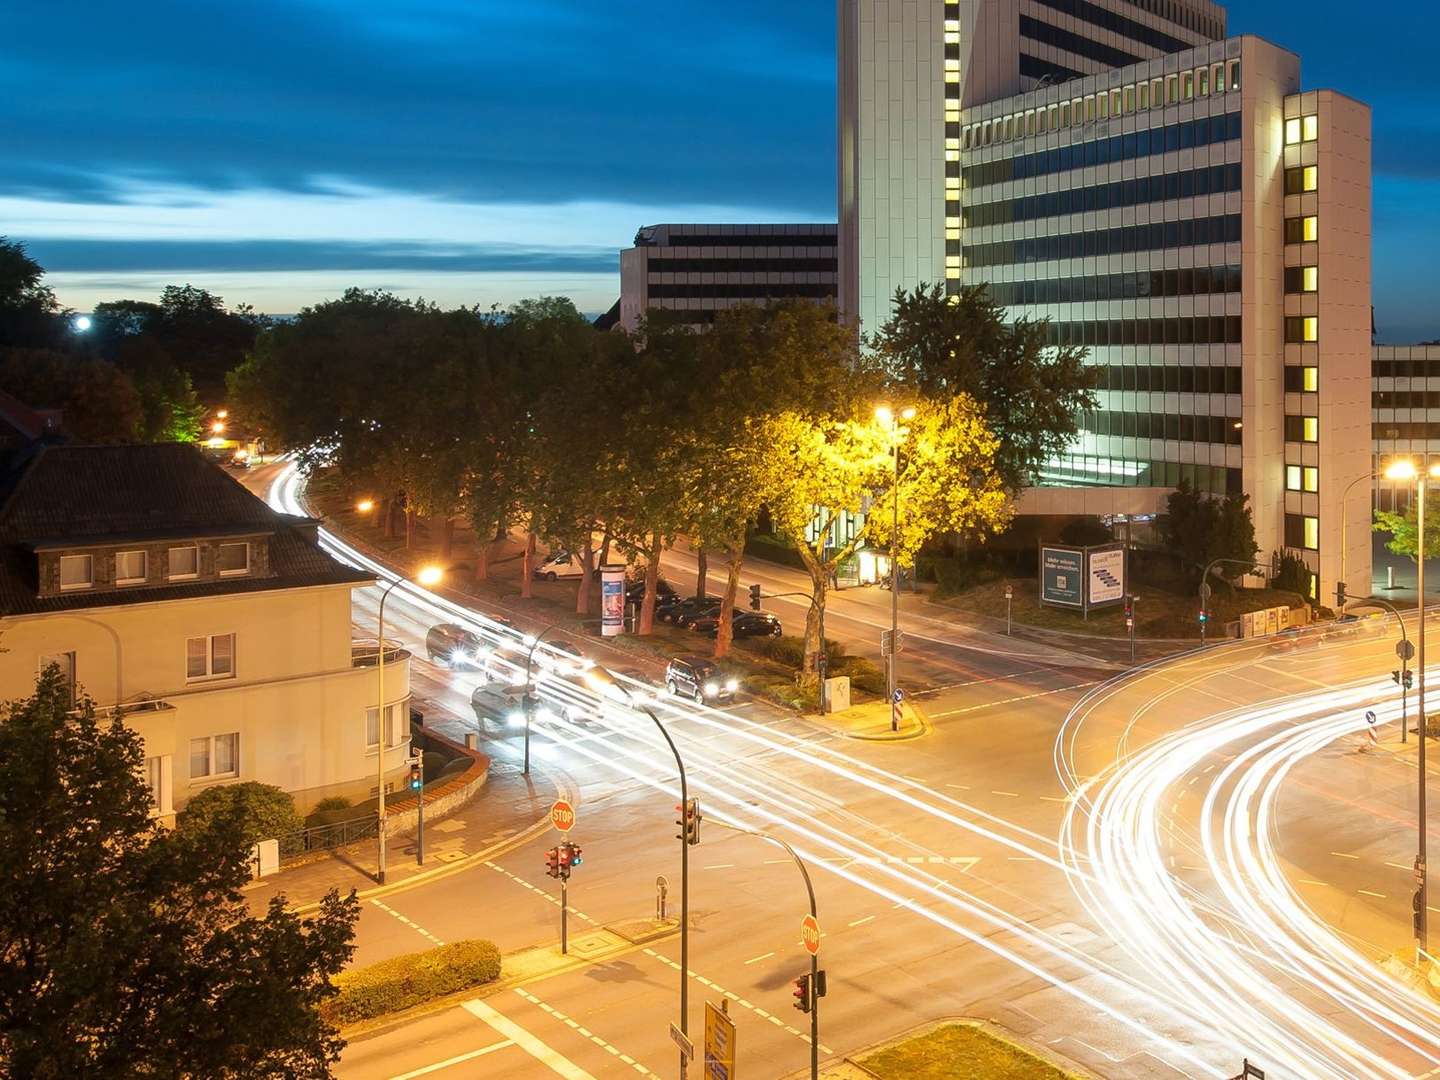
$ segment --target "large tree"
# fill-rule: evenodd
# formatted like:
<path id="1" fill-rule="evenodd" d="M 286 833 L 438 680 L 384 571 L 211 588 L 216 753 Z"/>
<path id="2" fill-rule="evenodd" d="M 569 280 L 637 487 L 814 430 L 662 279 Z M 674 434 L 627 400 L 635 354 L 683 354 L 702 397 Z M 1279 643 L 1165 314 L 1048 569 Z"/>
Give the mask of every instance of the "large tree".
<path id="1" fill-rule="evenodd" d="M 1212 560 L 1224 560 L 1214 571 L 1221 577 L 1232 581 L 1246 574 L 1258 551 L 1248 495 L 1212 496 L 1196 491 L 1188 481 L 1183 480 L 1168 497 L 1166 514 L 1161 517 L 1159 524 L 1167 548 L 1180 558 L 1196 580 Z"/>
<path id="2" fill-rule="evenodd" d="M 29 255 L 23 244 L 0 236 L 0 346 L 36 348 L 57 347 L 63 344 L 66 336 L 62 310 L 52 290 L 42 282 L 45 271 L 41 265 Z"/>
<path id="3" fill-rule="evenodd" d="M 7 704 L 0 715 L 0 1073 L 19 1078 L 328 1076 L 343 1043 L 316 1010 L 333 991 L 330 980 L 349 959 L 358 901 L 329 894 L 313 918 L 299 919 L 276 897 L 263 917 L 252 916 L 238 889 L 250 878 L 249 853 L 240 816 L 219 814 L 203 827 L 174 831 L 153 820 L 140 739 L 117 718 L 100 719 L 88 699 L 75 705 L 57 667 L 41 676 L 33 697 Z"/>
<path id="4" fill-rule="evenodd" d="M 0 388 L 33 408 L 60 409 L 65 430 L 82 443 L 123 443 L 141 439 L 145 420 L 142 398 L 132 381 L 111 363 L 83 356 L 45 349 L 0 348 Z"/>
<path id="5" fill-rule="evenodd" d="M 1385 547 L 1392 553 L 1402 555 L 1416 562 L 1419 549 L 1418 536 L 1418 503 L 1414 499 L 1404 512 L 1375 511 L 1373 531 L 1390 534 Z M 1440 529 L 1430 522 L 1426 528 L 1425 545 L 1427 559 L 1440 558 Z"/>
<path id="6" fill-rule="evenodd" d="M 1008 323 L 983 284 L 964 288 L 955 296 L 947 296 L 942 284 L 896 290 L 893 314 L 869 342 L 877 357 L 895 381 L 921 395 L 938 398 L 966 393 L 981 409 L 986 424 L 999 440 L 994 466 L 1011 492 L 1029 484 L 1036 470 L 1047 460 L 1067 450 L 1078 432 L 1079 417 L 1095 406 L 1096 369 L 1086 366 L 1084 348 L 1049 345 L 1049 324 L 1023 319 Z"/>

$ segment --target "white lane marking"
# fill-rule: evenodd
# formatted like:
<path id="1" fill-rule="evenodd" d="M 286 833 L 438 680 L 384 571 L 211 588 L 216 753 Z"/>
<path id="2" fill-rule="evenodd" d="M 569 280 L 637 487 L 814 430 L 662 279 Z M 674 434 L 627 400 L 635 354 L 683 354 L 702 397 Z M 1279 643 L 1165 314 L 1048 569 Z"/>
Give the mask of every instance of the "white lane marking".
<path id="1" fill-rule="evenodd" d="M 517 987 L 514 992 L 523 999 L 537 1006 L 575 1030 L 580 1035 L 586 1038 L 612 1055 L 620 1058 L 642 1075 L 651 1076 L 656 1075 L 627 1055 L 622 1054 L 618 1049 L 603 1038 L 578 1023 L 559 1010 L 551 1006 L 528 991 Z"/>
<path id="2" fill-rule="evenodd" d="M 437 946 L 445 945 L 445 942 L 411 920 L 378 899 L 371 898 L 369 902 L 374 906 L 387 913 L 400 922 L 418 933 Z"/>
<path id="3" fill-rule="evenodd" d="M 873 914 L 848 923 L 848 927 L 852 928 L 860 926 L 874 920 L 877 916 L 873 915 Z"/>
<path id="4" fill-rule="evenodd" d="M 389 1080 L 408 1080 L 435 1072 L 488 1054 L 495 1051 L 515 1045 L 514 1041 L 508 1038 L 479 1049 L 458 1055 L 430 1065 L 408 1072 L 390 1077 Z"/>
<path id="5" fill-rule="evenodd" d="M 462 1007 L 536 1059 L 567 1080 L 597 1080 L 594 1076 L 574 1064 L 525 1029 L 479 999 L 474 999 L 463 1003 Z"/>
<path id="6" fill-rule="evenodd" d="M 970 713 L 977 711 L 1072 691 L 1087 688 L 1099 684 L 1095 679 L 1084 683 L 1024 695 L 998 701 L 941 712 L 928 714 L 932 720 Z"/>
<path id="7" fill-rule="evenodd" d="M 774 956 L 776 953 L 773 951 L 757 956 L 743 962 L 746 966 L 756 963 Z"/>
<path id="8" fill-rule="evenodd" d="M 538 896 L 556 907 L 560 907 L 560 900 L 542 888 L 537 886 L 490 861 L 485 861 L 484 865 L 506 876 L 522 887 L 534 893 Z M 569 914 L 595 926 L 599 925 L 597 921 L 578 909 L 570 907 Z"/>

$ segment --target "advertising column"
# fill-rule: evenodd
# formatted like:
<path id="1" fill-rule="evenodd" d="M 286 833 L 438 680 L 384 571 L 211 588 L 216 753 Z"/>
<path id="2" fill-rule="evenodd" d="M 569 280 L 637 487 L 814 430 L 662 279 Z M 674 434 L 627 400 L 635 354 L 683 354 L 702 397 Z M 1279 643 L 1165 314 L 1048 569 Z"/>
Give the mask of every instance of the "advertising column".
<path id="1" fill-rule="evenodd" d="M 625 570 L 624 565 L 607 565 L 601 567 L 601 599 L 602 637 L 620 636 L 624 630 L 624 612 L 626 591 Z"/>

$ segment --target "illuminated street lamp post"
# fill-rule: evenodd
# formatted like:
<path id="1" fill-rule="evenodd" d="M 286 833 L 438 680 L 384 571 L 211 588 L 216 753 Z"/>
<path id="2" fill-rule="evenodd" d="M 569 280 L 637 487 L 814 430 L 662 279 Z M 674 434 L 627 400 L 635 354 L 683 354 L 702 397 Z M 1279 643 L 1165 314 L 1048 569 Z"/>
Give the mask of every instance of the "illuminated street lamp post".
<path id="1" fill-rule="evenodd" d="M 1348 497 L 1353 489 L 1362 482 L 1374 480 L 1374 474 L 1368 472 L 1351 481 L 1343 490 L 1341 500 L 1341 538 L 1339 586 L 1342 593 L 1347 589 L 1346 565 L 1348 550 L 1348 515 L 1346 510 Z M 1370 584 L 1366 583 L 1363 595 L 1370 595 Z"/>
<path id="2" fill-rule="evenodd" d="M 533 659 L 536 648 L 546 636 L 560 624 L 552 622 L 537 635 L 523 639 L 528 646 L 526 658 L 526 679 L 522 707 L 525 719 L 524 749 L 522 774 L 528 776 L 530 768 L 530 752 L 531 724 L 534 711 L 533 684 Z"/>
<path id="3" fill-rule="evenodd" d="M 389 594 L 406 579 L 398 577 L 382 593 L 378 615 L 377 648 L 377 789 L 378 795 L 377 812 L 378 867 L 377 882 L 384 885 L 386 878 L 385 795 L 385 704 L 384 681 L 385 655 L 384 629 L 385 623 L 385 606 Z M 420 570 L 416 577 L 417 583 L 428 587 L 437 584 L 443 578 L 443 571 L 437 566 L 426 566 Z M 423 791 L 420 796 L 423 801 Z"/>
<path id="4" fill-rule="evenodd" d="M 698 819 L 696 840 L 691 839 L 688 828 L 682 823 L 689 819 L 691 806 L 684 763 L 670 734 L 653 710 L 646 704 L 636 701 L 627 689 L 604 667 L 596 665 L 586 671 L 584 677 L 587 683 L 598 692 L 622 700 L 631 707 L 644 712 L 656 725 L 674 757 L 679 777 L 681 830 L 679 836 L 681 843 L 680 979 L 679 1027 L 682 1034 L 688 1036 L 688 940 L 689 930 L 688 907 L 688 850 L 692 843 L 698 841 Z M 687 1060 L 682 1049 L 680 1061 L 680 1078 L 686 1076 Z"/>
<path id="5" fill-rule="evenodd" d="M 900 447 L 909 429 L 898 423 L 895 414 L 889 406 L 881 405 L 875 411 L 876 419 L 890 436 L 894 468 L 893 477 L 893 512 L 889 554 L 891 577 L 891 611 L 892 619 L 887 667 L 888 698 L 891 708 L 891 731 L 898 731 L 898 714 L 895 705 L 899 643 L 898 626 L 899 567 L 897 550 L 899 525 Z M 911 407 L 901 411 L 900 420 L 914 419 L 915 409 Z"/>
<path id="6" fill-rule="evenodd" d="M 1415 481 L 1417 496 L 1417 599 L 1419 610 L 1417 638 L 1418 678 L 1417 692 L 1418 730 L 1418 769 L 1419 777 L 1416 875 L 1418 888 L 1415 912 L 1415 928 L 1421 952 L 1428 956 L 1428 925 L 1427 818 L 1426 749 L 1428 720 L 1425 705 L 1426 672 L 1425 667 L 1425 501 L 1428 478 L 1440 475 L 1440 465 L 1431 466 L 1427 473 L 1420 472 L 1413 461 L 1399 460 L 1389 466 L 1384 474 L 1386 479 L 1398 481 Z"/>

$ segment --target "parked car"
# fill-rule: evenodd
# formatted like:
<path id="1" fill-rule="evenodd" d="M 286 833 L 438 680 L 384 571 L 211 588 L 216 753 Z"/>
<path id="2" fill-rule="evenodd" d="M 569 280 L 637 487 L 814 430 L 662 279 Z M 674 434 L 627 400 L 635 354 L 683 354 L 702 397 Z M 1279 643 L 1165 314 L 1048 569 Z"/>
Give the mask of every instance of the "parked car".
<path id="1" fill-rule="evenodd" d="M 557 581 L 563 579 L 578 579 L 584 576 L 584 568 L 579 557 L 567 552 L 559 551 L 553 553 L 533 569 L 532 576 L 535 580 Z"/>
<path id="2" fill-rule="evenodd" d="M 780 619 L 772 613 L 735 608 L 731 610 L 732 634 L 736 638 L 767 636 L 779 637 L 784 633 Z M 693 621 L 690 628 L 713 637 L 717 636 L 720 615 L 715 615 L 697 619 Z"/>
<path id="3" fill-rule="evenodd" d="M 480 634 L 457 624 L 447 623 L 430 627 L 426 637 L 426 650 L 430 660 L 440 662 L 451 668 L 463 668 L 478 669 L 484 666 L 494 649 Z"/>
<path id="4" fill-rule="evenodd" d="M 672 696 L 688 696 L 698 704 L 731 699 L 738 688 L 738 679 L 722 676 L 717 665 L 709 659 L 697 656 L 674 657 L 669 663 L 666 673 L 666 688 Z"/>
<path id="5" fill-rule="evenodd" d="M 678 626 L 687 627 L 696 619 L 717 615 L 721 609 L 722 601 L 720 597 L 707 596 L 703 598 L 689 597 L 666 611 L 668 621 Z"/>
<path id="6" fill-rule="evenodd" d="M 657 596 L 657 610 L 661 604 L 678 602 L 682 599 L 665 579 L 661 578 L 657 580 L 656 592 Z M 643 602 L 645 594 L 645 582 L 641 579 L 628 584 L 626 588 L 626 602 L 637 604 Z"/>

